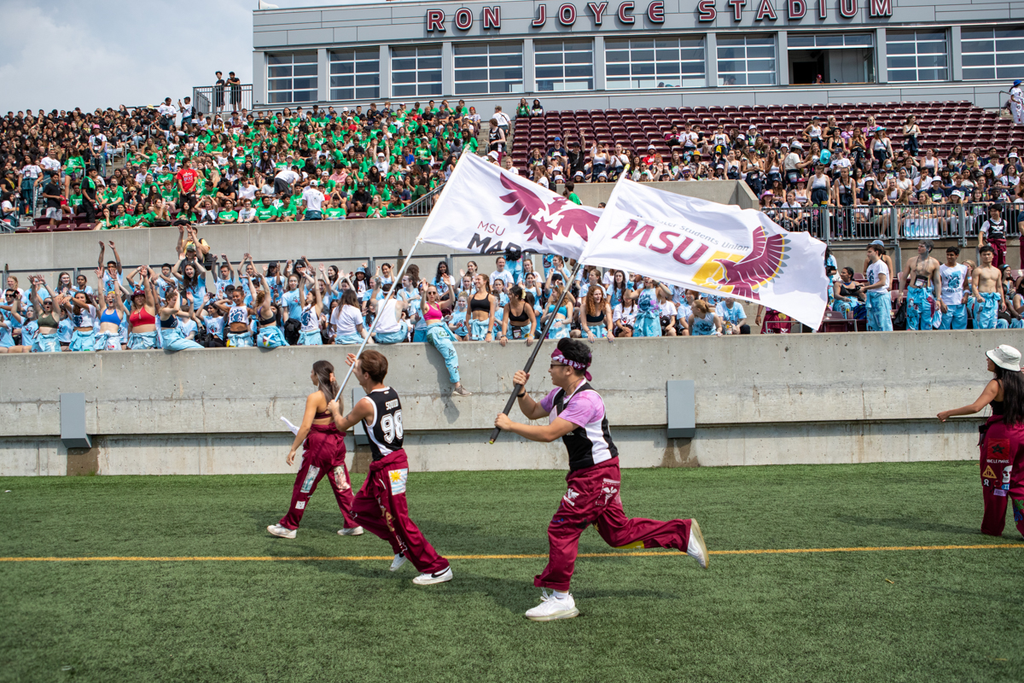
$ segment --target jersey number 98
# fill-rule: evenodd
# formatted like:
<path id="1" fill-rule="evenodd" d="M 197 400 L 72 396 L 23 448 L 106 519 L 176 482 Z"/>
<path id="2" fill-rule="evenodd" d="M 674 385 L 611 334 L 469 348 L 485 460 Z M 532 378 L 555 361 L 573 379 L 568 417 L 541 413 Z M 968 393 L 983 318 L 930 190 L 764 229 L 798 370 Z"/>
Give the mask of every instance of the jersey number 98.
<path id="1" fill-rule="evenodd" d="M 386 414 L 381 418 L 380 425 L 384 438 L 387 443 L 393 443 L 395 439 L 402 440 L 404 432 L 403 427 L 401 409 L 392 414 Z"/>

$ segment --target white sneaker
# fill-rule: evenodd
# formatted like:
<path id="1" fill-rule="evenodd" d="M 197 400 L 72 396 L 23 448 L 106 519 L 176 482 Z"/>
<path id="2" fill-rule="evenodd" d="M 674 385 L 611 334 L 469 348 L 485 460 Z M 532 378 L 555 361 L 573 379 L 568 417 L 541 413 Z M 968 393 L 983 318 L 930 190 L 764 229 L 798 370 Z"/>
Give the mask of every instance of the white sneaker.
<path id="1" fill-rule="evenodd" d="M 429 573 L 423 573 L 414 578 L 412 582 L 416 585 L 422 586 L 436 584 L 451 581 L 453 576 L 450 566 L 441 572 Z"/>
<path id="2" fill-rule="evenodd" d="M 390 571 L 394 572 L 400 568 L 407 562 L 407 558 L 402 554 L 396 554 L 390 567 Z"/>
<path id="3" fill-rule="evenodd" d="M 360 526 L 349 528 L 344 528 L 340 529 L 337 533 L 342 536 L 358 536 L 364 534 L 364 529 Z"/>
<path id="4" fill-rule="evenodd" d="M 709 555 L 699 525 L 695 519 L 691 521 L 691 527 L 687 551 L 687 555 L 696 559 L 701 568 L 707 569 L 709 561 Z"/>
<path id="5" fill-rule="evenodd" d="M 294 529 L 290 529 L 279 524 L 275 524 L 267 527 L 267 531 L 271 534 L 278 537 L 289 539 L 295 539 L 298 531 Z"/>
<path id="6" fill-rule="evenodd" d="M 527 611 L 524 615 L 529 619 L 535 621 L 548 621 L 575 618 L 579 613 L 572 596 L 567 594 L 565 598 L 559 598 L 542 590 L 541 603 L 537 606 Z"/>

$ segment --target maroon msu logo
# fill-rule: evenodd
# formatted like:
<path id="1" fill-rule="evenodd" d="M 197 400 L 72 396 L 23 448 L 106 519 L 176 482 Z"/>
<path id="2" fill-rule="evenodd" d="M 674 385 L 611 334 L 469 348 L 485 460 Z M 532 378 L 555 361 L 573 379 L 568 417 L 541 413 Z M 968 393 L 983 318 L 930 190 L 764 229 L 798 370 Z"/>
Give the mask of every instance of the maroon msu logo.
<path id="1" fill-rule="evenodd" d="M 535 193 L 511 181 L 502 175 L 500 179 L 503 187 L 510 192 L 501 196 L 501 200 L 511 205 L 505 216 L 518 216 L 518 222 L 526 225 L 525 235 L 529 239 L 543 245 L 545 237 L 550 240 L 558 236 L 568 237 L 574 232 L 585 242 L 598 222 L 598 216 L 561 197 L 556 197 L 547 203 Z"/>

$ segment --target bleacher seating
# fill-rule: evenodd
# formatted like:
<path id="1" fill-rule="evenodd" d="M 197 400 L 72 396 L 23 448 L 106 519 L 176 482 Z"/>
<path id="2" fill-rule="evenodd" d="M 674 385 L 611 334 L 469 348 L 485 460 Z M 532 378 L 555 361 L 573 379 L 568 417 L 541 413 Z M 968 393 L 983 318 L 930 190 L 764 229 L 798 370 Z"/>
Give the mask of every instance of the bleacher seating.
<path id="1" fill-rule="evenodd" d="M 531 149 L 539 148 L 545 151 L 552 145 L 555 136 L 582 132 L 589 147 L 595 140 L 599 145 L 620 143 L 629 149 L 644 150 L 651 144 L 664 156 L 671 152 L 663 137 L 675 125 L 681 127 L 688 123 L 705 132 L 719 125 L 744 132 L 753 124 L 763 136 L 778 136 L 781 140 L 800 135 L 813 116 L 818 115 L 824 122 L 831 114 L 843 126 L 850 124 L 864 125 L 869 115 L 874 115 L 877 125 L 886 126 L 894 145 L 902 141 L 901 128 L 907 116 L 914 113 L 922 131 L 919 142 L 922 149 L 932 148 L 939 157 L 947 156 L 956 144 L 961 144 L 965 152 L 995 146 L 1002 152 L 1010 145 L 1024 144 L 1024 132 L 996 113 L 987 111 L 968 101 L 943 102 L 852 103 L 821 105 L 772 105 L 678 108 L 602 109 L 547 112 L 541 116 L 515 119 L 512 154 L 516 166 L 525 165 Z"/>

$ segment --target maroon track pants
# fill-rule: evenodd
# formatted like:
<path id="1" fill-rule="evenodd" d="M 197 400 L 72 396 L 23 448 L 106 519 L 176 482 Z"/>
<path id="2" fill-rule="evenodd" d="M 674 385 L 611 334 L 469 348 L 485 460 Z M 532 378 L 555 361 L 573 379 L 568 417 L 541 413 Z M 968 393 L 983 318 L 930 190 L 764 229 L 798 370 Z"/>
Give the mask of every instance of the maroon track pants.
<path id="1" fill-rule="evenodd" d="M 989 418 L 980 450 L 980 470 L 983 489 L 984 512 L 981 529 L 983 534 L 1000 536 L 1004 529 L 1008 497 L 1013 503 L 1014 521 L 1019 532 L 1024 536 L 1024 425 L 1007 426 L 999 415 Z"/>
<path id="2" fill-rule="evenodd" d="M 660 521 L 625 517 L 620 498 L 620 474 L 617 458 L 598 465 L 569 473 L 567 477 L 567 491 L 548 528 L 549 542 L 549 561 L 543 572 L 534 579 L 535 586 L 568 592 L 578 550 L 578 540 L 583 531 L 592 524 L 596 525 L 600 536 L 612 547 L 632 546 L 674 548 L 685 552 L 688 546 L 691 520 Z"/>
<path id="3" fill-rule="evenodd" d="M 358 526 L 352 514 L 354 496 L 350 487 L 342 491 L 341 486 L 350 482 L 345 462 L 346 448 L 344 442 L 344 434 L 338 431 L 334 424 L 326 425 L 317 425 L 313 424 L 306 441 L 301 465 L 296 477 L 289 512 L 278 522 L 283 526 L 290 529 L 298 529 L 306 506 L 321 479 L 326 475 L 333 491 L 344 520 L 344 527 L 349 528 Z"/>
<path id="4" fill-rule="evenodd" d="M 437 553 L 409 517 L 405 493 L 408 476 L 408 465 L 405 450 L 399 449 L 378 461 L 372 462 L 367 476 L 352 505 L 354 519 L 367 530 L 390 543 L 394 553 L 403 555 L 422 573 L 434 573 L 442 571 L 449 566 L 449 562 Z"/>

